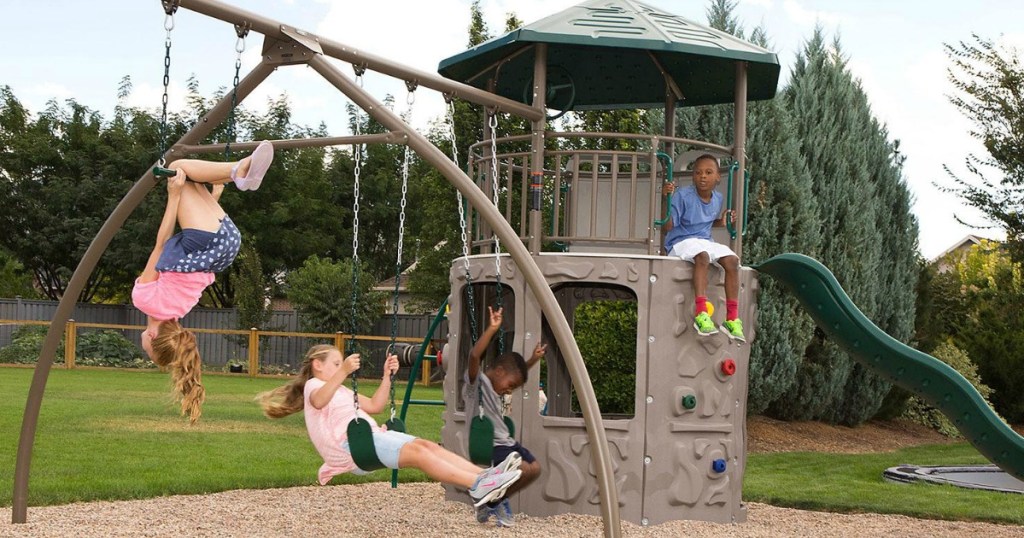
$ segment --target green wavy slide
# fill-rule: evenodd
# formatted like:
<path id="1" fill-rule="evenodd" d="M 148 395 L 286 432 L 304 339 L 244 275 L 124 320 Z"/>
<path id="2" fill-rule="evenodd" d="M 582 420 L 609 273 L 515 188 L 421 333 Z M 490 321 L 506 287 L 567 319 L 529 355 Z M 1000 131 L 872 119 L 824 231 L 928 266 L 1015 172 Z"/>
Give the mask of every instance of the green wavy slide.
<path id="1" fill-rule="evenodd" d="M 944 413 L 975 448 L 996 465 L 1014 477 L 1024 480 L 1024 439 L 1002 421 L 969 382 L 954 369 L 937 359 L 899 342 L 874 325 L 852 302 L 829 269 L 813 258 L 795 253 L 787 253 L 772 258 L 754 267 L 760 272 L 769 275 L 784 285 L 804 306 L 818 325 L 834 341 L 861 364 L 900 387 L 910 391 Z"/>

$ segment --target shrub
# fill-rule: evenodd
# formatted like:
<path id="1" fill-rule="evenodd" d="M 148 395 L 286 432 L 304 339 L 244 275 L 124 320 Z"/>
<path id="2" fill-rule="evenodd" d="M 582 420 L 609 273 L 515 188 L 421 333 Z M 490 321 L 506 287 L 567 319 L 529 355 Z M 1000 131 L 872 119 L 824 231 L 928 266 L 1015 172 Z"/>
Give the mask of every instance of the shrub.
<path id="1" fill-rule="evenodd" d="M 949 342 L 943 342 L 932 353 L 932 355 L 955 369 L 973 385 L 987 402 L 993 390 L 983 383 L 978 373 L 977 365 L 973 363 L 967 353 Z M 959 432 L 950 420 L 937 409 L 915 396 L 910 398 L 902 417 L 925 425 L 949 437 L 961 437 Z"/>
<path id="2" fill-rule="evenodd" d="M 151 368 L 156 367 L 142 354 L 141 350 L 116 330 L 103 330 L 82 333 L 77 337 L 75 360 L 76 364 L 82 366 L 97 366 L 135 368 Z M 12 336 L 12 343 L 0 350 L 0 363 L 17 364 L 35 364 L 49 327 L 34 325 L 24 325 L 15 330 Z M 54 357 L 54 364 L 64 364 L 65 344 L 63 336 Z"/>
<path id="3" fill-rule="evenodd" d="M 13 332 L 11 344 L 0 349 L 0 363 L 15 364 L 35 364 L 37 360 L 48 330 L 48 326 L 32 325 L 21 325 Z M 54 363 L 63 363 L 64 351 L 64 342 L 62 338 L 54 357 Z"/>
<path id="4" fill-rule="evenodd" d="M 364 334 L 373 326 L 373 322 L 383 314 L 386 294 L 372 291 L 375 278 L 361 268 L 354 319 L 352 302 L 353 290 L 352 262 L 348 260 L 336 261 L 311 255 L 302 266 L 290 272 L 287 278 L 287 297 L 299 313 L 301 326 L 304 331 L 326 333 L 341 331 L 352 334 Z"/>
<path id="5" fill-rule="evenodd" d="M 116 330 L 102 330 L 79 334 L 77 339 L 76 352 L 76 364 L 84 366 L 98 366 L 128 368 L 151 368 L 156 367 L 149 359 L 145 357 L 140 349 Z"/>
<path id="6" fill-rule="evenodd" d="M 604 415 L 633 415 L 636 395 L 636 361 L 637 303 L 633 301 L 594 301 L 578 305 L 575 312 L 574 333 L 589 374 L 597 402 Z M 572 407 L 575 411 L 580 409 L 574 390 Z"/>

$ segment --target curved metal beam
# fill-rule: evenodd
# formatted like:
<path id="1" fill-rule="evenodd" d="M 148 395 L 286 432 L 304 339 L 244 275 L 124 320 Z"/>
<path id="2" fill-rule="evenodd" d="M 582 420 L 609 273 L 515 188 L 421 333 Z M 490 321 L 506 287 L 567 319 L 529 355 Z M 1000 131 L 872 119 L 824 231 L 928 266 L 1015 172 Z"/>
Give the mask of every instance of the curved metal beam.
<path id="1" fill-rule="evenodd" d="M 12 523 L 25 523 L 27 519 L 28 488 L 32 451 L 41 403 L 54 356 L 66 323 L 74 309 L 78 297 L 112 239 L 130 215 L 157 182 L 150 169 L 133 186 L 109 216 L 91 243 L 72 276 L 52 319 L 37 362 L 24 413 L 16 460 L 12 504 Z M 225 96 L 187 133 L 179 140 L 178 144 L 194 144 L 199 142 L 226 118 L 231 108 L 231 97 Z M 261 63 L 238 84 L 237 97 L 239 102 L 273 72 L 274 66 Z M 169 161 L 179 157 L 172 149 L 168 153 Z"/>
<path id="2" fill-rule="evenodd" d="M 353 47 L 342 44 L 306 31 L 286 26 L 276 21 L 215 0 L 180 0 L 181 7 L 236 25 L 247 25 L 253 30 L 273 39 L 289 42 L 306 41 L 302 44 L 314 52 L 319 52 L 351 64 L 419 85 L 478 104 L 496 108 L 501 111 L 512 113 L 532 121 L 543 120 L 545 112 L 519 102 L 504 98 L 477 88 L 445 78 L 437 74 L 415 69 Z"/>
<path id="3" fill-rule="evenodd" d="M 591 447 L 591 458 L 597 474 L 605 537 L 617 537 L 621 535 L 618 498 L 606 435 L 596 398 L 587 370 L 567 322 L 546 280 L 527 249 L 519 239 L 516 233 L 483 192 L 477 188 L 473 181 L 432 143 L 408 125 L 396 114 L 376 100 L 322 57 L 318 56 L 309 61 L 309 65 L 388 130 L 404 132 L 408 138 L 408 146 L 442 173 L 480 213 L 505 245 L 512 258 L 517 264 L 547 319 L 560 348 L 564 353 L 571 378 L 577 391 Z"/>

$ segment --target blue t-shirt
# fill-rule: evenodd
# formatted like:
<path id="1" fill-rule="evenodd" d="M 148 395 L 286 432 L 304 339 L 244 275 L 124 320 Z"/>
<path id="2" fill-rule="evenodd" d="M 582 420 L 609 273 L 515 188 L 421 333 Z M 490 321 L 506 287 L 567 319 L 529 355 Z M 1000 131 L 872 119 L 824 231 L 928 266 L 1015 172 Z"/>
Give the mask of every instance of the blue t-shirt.
<path id="1" fill-rule="evenodd" d="M 665 240 L 666 251 L 670 251 L 675 244 L 683 240 L 691 238 L 700 238 L 712 240 L 711 229 L 714 221 L 721 216 L 723 209 L 723 197 L 718 191 L 712 191 L 710 202 L 705 203 L 698 194 L 695 186 L 691 185 L 687 187 L 676 190 L 671 199 L 670 216 L 673 227 L 667 234 Z"/>

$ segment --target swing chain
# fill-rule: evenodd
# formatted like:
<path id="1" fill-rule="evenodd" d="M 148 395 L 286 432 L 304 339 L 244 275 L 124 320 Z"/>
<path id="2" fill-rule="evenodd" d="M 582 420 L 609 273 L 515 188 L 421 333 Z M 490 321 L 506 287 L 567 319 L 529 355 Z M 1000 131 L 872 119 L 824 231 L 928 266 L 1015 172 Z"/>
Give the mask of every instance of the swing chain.
<path id="1" fill-rule="evenodd" d="M 169 74 L 170 70 L 172 41 L 171 37 L 171 33 L 174 28 L 174 13 L 177 8 L 177 1 L 169 1 L 165 0 L 163 3 L 166 14 L 164 26 L 166 32 L 165 41 L 165 50 L 163 83 L 162 106 L 161 120 L 159 136 L 160 136 L 160 145 L 159 166 L 164 167 L 166 163 L 165 154 L 167 150 L 166 137 L 167 139 L 167 111 L 169 99 L 168 92 L 170 80 Z"/>
<path id="2" fill-rule="evenodd" d="M 491 159 L 491 172 L 492 200 L 496 209 L 500 210 L 499 191 L 500 193 L 498 166 L 499 166 L 498 159 L 496 141 L 496 130 L 498 125 L 497 116 L 497 112 L 491 114 L 489 120 Z M 500 262 L 498 256 L 500 253 L 500 241 L 497 234 L 492 232 L 495 247 L 496 263 L 496 269 L 500 272 Z"/>
<path id="3" fill-rule="evenodd" d="M 359 257 L 358 252 L 359 211 L 360 207 L 360 181 L 362 158 L 362 147 L 358 142 L 353 145 L 353 159 L 354 163 L 353 178 L 353 195 L 354 199 L 353 206 L 353 262 L 357 268 L 358 266 Z M 358 107 L 355 107 L 354 116 L 354 132 L 356 137 L 361 136 L 361 119 Z M 355 309 L 356 293 L 355 288 L 353 288 L 353 325 L 355 321 Z M 357 77 L 357 81 L 361 81 L 361 77 Z"/>
<path id="4" fill-rule="evenodd" d="M 496 140 L 496 132 L 498 125 L 496 109 L 490 116 L 489 121 L 491 156 L 491 168 L 492 200 L 496 210 L 500 211 L 499 190 L 500 192 L 498 169 L 499 165 Z M 494 253 L 496 285 L 496 308 L 503 309 L 503 292 L 501 278 L 502 274 L 501 267 L 501 250 L 499 237 L 496 231 L 492 231 L 494 243 Z M 504 330 L 499 327 L 498 334 L 498 353 L 503 353 L 505 349 Z"/>
<path id="5" fill-rule="evenodd" d="M 472 341 L 476 341 L 478 334 L 478 329 L 476 321 L 475 304 L 469 259 L 470 252 L 467 229 L 467 214 L 468 208 L 460 191 L 456 190 L 457 196 L 462 246 L 462 259 L 466 277 L 466 288 L 468 295 L 469 317 Z M 455 127 L 455 104 L 449 93 L 444 95 L 447 103 L 448 134 L 451 145 L 452 160 L 457 167 L 459 163 Z"/>
<path id="6" fill-rule="evenodd" d="M 360 267 L 358 238 L 359 232 L 360 177 L 361 171 L 362 149 L 361 144 L 355 143 L 353 149 L 354 168 L 353 173 L 353 210 L 352 275 L 351 306 L 350 315 L 350 330 L 354 335 L 357 323 L 357 306 L 359 298 Z M 359 409 L 358 392 L 358 383 L 356 372 L 352 373 L 352 384 L 354 407 L 357 413 Z M 354 131 L 357 138 L 361 133 L 361 119 L 358 106 L 354 106 Z M 355 349 L 354 338 L 349 338 L 348 343 L 349 349 L 345 351 L 347 355 Z M 357 73 L 356 82 L 362 86 L 361 73 Z"/>
<path id="7" fill-rule="evenodd" d="M 358 390 L 358 379 L 355 371 L 351 375 L 352 383 L 353 399 L 353 403 L 355 412 L 355 416 L 354 420 L 359 420 L 358 412 L 360 408 Z"/>
<path id="8" fill-rule="evenodd" d="M 235 70 L 231 101 L 231 106 L 228 121 L 228 128 L 224 152 L 224 156 L 226 160 L 230 157 L 230 146 L 235 137 L 236 131 L 236 119 L 237 91 L 240 79 L 241 58 L 245 48 L 245 39 L 249 31 L 248 23 L 241 25 L 235 25 L 236 33 L 238 37 L 235 48 L 236 52 Z"/>
<path id="9" fill-rule="evenodd" d="M 401 171 L 402 178 L 397 251 L 395 270 L 395 285 L 393 297 L 393 303 L 390 350 L 394 351 L 396 346 L 399 303 L 399 295 L 401 279 L 407 200 L 409 169 L 412 153 L 410 146 L 406 143 Z M 405 122 L 411 122 L 415 97 L 415 86 L 411 86 L 407 83 L 410 90 L 407 96 L 408 107 L 405 116 Z M 396 372 L 390 372 L 390 400 L 391 420 L 395 418 L 395 384 Z"/>

